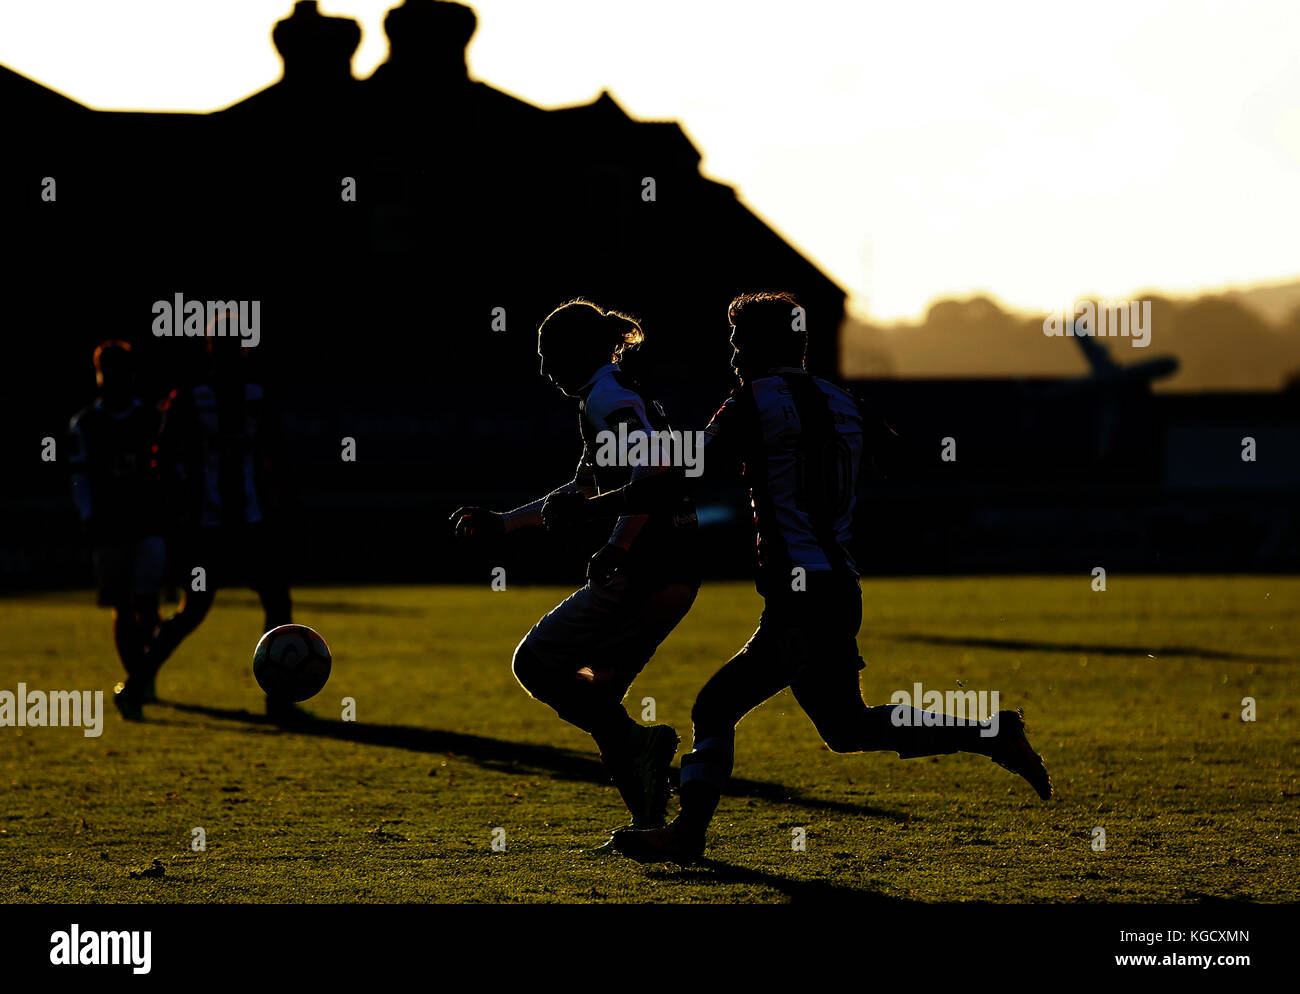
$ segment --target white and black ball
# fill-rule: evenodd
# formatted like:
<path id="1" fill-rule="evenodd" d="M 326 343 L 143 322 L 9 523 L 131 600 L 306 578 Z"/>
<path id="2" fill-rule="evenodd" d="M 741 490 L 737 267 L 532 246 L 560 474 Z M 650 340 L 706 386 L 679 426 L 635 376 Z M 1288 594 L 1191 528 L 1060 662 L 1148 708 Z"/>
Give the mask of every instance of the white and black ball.
<path id="1" fill-rule="evenodd" d="M 323 638 L 311 628 L 296 624 L 287 624 L 269 630 L 261 637 L 254 652 L 253 671 L 258 684 L 269 697 L 296 702 L 305 701 L 319 693 L 324 687 L 331 672 L 332 656 Z"/>

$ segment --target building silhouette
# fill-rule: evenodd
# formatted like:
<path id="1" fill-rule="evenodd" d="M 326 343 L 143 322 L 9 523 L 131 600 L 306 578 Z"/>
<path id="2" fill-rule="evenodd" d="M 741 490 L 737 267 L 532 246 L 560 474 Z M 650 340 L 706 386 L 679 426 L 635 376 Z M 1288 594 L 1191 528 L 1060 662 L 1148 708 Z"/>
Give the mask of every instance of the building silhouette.
<path id="1" fill-rule="evenodd" d="M 221 111 L 200 114 L 93 111 L 7 68 L 0 68 L 0 105 L 8 138 L 3 192 L 14 283 L 27 289 L 10 306 L 16 361 L 32 373 L 33 396 L 13 413 L 27 433 L 54 434 L 92 389 L 86 357 L 95 343 L 110 335 L 133 341 L 143 361 L 145 394 L 157 395 L 188 376 L 199 354 L 195 341 L 152 336 L 152 302 L 179 294 L 198 300 L 260 299 L 262 341 L 249 358 L 280 398 L 297 458 L 312 468 L 303 499 L 349 504 L 367 515 L 428 493 L 494 493 L 561 482 L 550 477 L 573 460 L 572 409 L 537 377 L 536 325 L 557 304 L 579 294 L 638 315 L 648 332 L 640 373 L 658 384 L 679 424 L 700 427 L 729 387 L 726 305 L 736 293 L 764 288 L 793 289 L 808 310 L 811 365 L 835 373 L 845 293 L 738 200 L 734 189 L 700 175 L 700 154 L 677 123 L 634 121 L 607 92 L 586 106 L 546 111 L 470 77 L 464 53 L 477 24 L 470 7 L 436 0 L 404 0 L 384 18 L 390 54 L 368 79 L 354 79 L 350 63 L 362 35 L 355 20 L 324 15 L 306 0 L 271 29 L 284 69 L 279 81 Z M 59 494 L 53 470 L 27 467 L 27 493 Z M 357 438 L 359 466 L 340 466 L 337 450 L 341 436 Z M 48 178 L 55 199 L 41 199 Z"/>
<path id="2" fill-rule="evenodd" d="M 16 387 L 4 392 L 0 452 L 8 477 L 0 523 L 0 586 L 86 582 L 62 465 L 36 459 L 40 439 L 58 436 L 93 391 L 89 353 L 105 337 L 129 339 L 143 362 L 141 394 L 154 399 L 190 378 L 201 353 L 196 340 L 152 335 L 153 302 L 172 298 L 261 301 L 261 342 L 248 359 L 282 411 L 299 548 L 295 579 L 441 579 L 478 575 L 441 529 L 447 511 L 467 500 L 508 507 L 561 483 L 577 456 L 572 407 L 537 376 L 536 325 L 557 304 L 579 294 L 638 315 L 649 337 L 637 361 L 679 428 L 701 428 L 731 385 L 725 306 L 739 291 L 792 289 L 808 310 L 810 368 L 836 373 L 845 293 L 721 184 L 700 175 L 700 153 L 677 123 L 632 120 L 608 92 L 586 105 L 546 111 L 472 78 L 464 55 L 477 23 L 470 7 L 438 0 L 404 0 L 385 16 L 390 55 L 366 80 L 351 74 L 361 27 L 304 0 L 271 29 L 285 68 L 280 80 L 223 110 L 198 114 L 95 111 L 0 66 L 0 191 L 9 284 L 4 310 L 6 360 Z M 879 570 L 1082 569 L 1104 552 L 1118 569 L 1293 568 L 1300 559 L 1294 473 L 1264 474 L 1236 459 L 1233 440 L 1253 431 L 1268 452 L 1295 452 L 1295 398 L 1163 398 L 1029 380 L 881 381 L 859 383 L 857 388 L 901 430 L 900 456 L 864 502 L 863 562 Z M 725 549 L 710 562 L 747 564 L 749 527 L 709 532 Z M 959 431 L 959 462 L 938 461 L 940 439 Z M 357 462 L 340 461 L 340 439 L 355 439 Z"/>

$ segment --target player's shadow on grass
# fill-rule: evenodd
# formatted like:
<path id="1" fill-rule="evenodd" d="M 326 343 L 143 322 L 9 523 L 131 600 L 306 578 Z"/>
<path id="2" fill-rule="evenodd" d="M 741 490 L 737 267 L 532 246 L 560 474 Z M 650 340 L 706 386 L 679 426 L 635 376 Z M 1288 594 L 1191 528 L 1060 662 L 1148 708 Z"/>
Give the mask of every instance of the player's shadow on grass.
<path id="1" fill-rule="evenodd" d="M 409 726 L 313 719 L 284 729 L 267 716 L 241 709 L 226 709 L 186 703 L 163 702 L 173 710 L 254 725 L 265 734 L 283 732 L 324 737 L 358 743 L 440 755 L 453 754 L 488 770 L 517 774 L 528 767 L 563 780 L 610 784 L 609 774 L 597 758 L 570 749 L 499 739 L 485 736 Z M 725 792 L 729 795 L 860 817 L 875 817 L 902 824 L 908 820 L 906 813 L 830 799 L 807 797 L 788 785 L 732 777 Z"/>
<path id="2" fill-rule="evenodd" d="M 812 903 L 879 907 L 896 907 L 914 903 L 901 898 L 891 897 L 863 887 L 854 887 L 822 880 L 800 879 L 785 877 L 762 870 L 739 866 L 715 859 L 703 859 L 692 867 L 658 877 L 659 882 L 666 884 L 677 882 L 696 885 L 729 884 L 754 885 L 772 888 L 789 897 L 792 904 Z"/>
<path id="3" fill-rule="evenodd" d="M 1287 661 L 1286 656 L 1233 652 L 1184 646 L 1125 646 L 1032 640 L 1021 640 L 917 634 L 878 635 L 883 640 L 945 646 L 1020 651 L 1085 653 L 1103 656 L 1153 656 L 1157 658 L 1168 656 L 1178 656 L 1197 659 L 1227 661 L 1278 662 Z"/>
<path id="4" fill-rule="evenodd" d="M 428 613 L 426 609 L 418 607 L 338 600 L 316 600 L 296 596 L 293 601 L 294 609 L 332 614 L 367 615 L 393 617 L 424 617 Z M 237 592 L 229 595 L 223 595 L 223 603 L 227 605 L 260 609 L 261 603 L 256 596 Z"/>

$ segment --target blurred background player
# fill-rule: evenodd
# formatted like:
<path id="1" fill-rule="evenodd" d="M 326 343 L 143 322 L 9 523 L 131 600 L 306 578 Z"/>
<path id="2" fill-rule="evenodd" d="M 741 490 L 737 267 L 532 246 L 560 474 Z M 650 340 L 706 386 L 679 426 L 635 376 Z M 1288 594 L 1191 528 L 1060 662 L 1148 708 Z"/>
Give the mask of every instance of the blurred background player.
<path id="1" fill-rule="evenodd" d="M 693 706 L 694 746 L 681 765 L 680 816 L 663 829 L 615 832 L 613 846 L 641 862 L 672 861 L 686 866 L 703 855 L 707 829 L 733 765 L 735 727 L 745 714 L 788 686 L 831 750 L 841 752 L 892 750 L 906 758 L 962 751 L 981 753 L 1024 777 L 1045 800 L 1052 788 L 1041 760 L 1028 744 L 1019 711 L 1002 711 L 986 724 L 950 718 L 939 724 L 926 724 L 919 709 L 895 705 L 868 707 L 861 697 L 856 639 L 862 620 L 860 578 L 850 547 L 858 475 L 863 451 L 863 424 L 858 405 L 850 393 L 805 371 L 806 334 L 802 311 L 789 293 L 763 293 L 738 296 L 728 308 L 734 368 L 740 382 L 707 427 L 701 481 L 742 476 L 749 486 L 757 536 L 757 587 L 765 602 L 759 626 L 745 646 L 706 683 Z M 686 475 L 672 470 L 591 499 L 569 494 L 549 498 L 542 514 L 547 524 L 561 525 L 594 513 L 649 512 L 686 494 Z"/>
<path id="2" fill-rule="evenodd" d="M 696 519 L 693 501 L 684 494 L 652 514 L 618 515 L 606 544 L 590 559 L 587 583 L 541 619 L 516 647 L 512 668 L 520 684 L 535 698 L 550 705 L 562 719 L 591 734 L 637 828 L 664 824 L 670 772 L 680 738 L 669 725 L 642 726 L 630 717 L 622 703 L 627 690 L 659 646 L 691 608 L 700 583 L 695 547 Z M 578 299 L 553 310 L 538 329 L 541 371 L 564 395 L 578 399 L 583 450 L 574 479 L 558 491 L 588 496 L 662 471 L 651 466 L 601 465 L 594 455 L 603 443 L 602 432 L 625 433 L 671 430 L 661 406 L 647 397 L 621 363 L 626 350 L 644 340 L 641 326 L 627 315 Z M 462 507 L 451 515 L 458 537 L 482 539 L 542 525 L 543 498 L 504 514 L 477 507 Z"/>
<path id="3" fill-rule="evenodd" d="M 99 396 L 70 420 L 69 465 L 73 500 L 91 548 L 99 605 L 112 607 L 114 643 L 128 678 L 115 687 L 114 701 L 125 718 L 138 721 L 142 716 L 142 704 L 156 699 L 152 668 L 145 647 L 159 620 L 158 603 L 165 562 L 160 489 L 153 449 L 160 421 L 156 407 L 144 404 L 134 392 L 134 367 L 130 344 L 116 339 L 100 344 L 92 354 Z"/>
<path id="4" fill-rule="evenodd" d="M 172 390 L 164 402 L 157 452 L 173 531 L 171 563 L 180 573 L 183 597 L 179 611 L 159 627 L 148 651 L 156 670 L 207 615 L 220 588 L 245 584 L 257 593 L 264 611 L 263 632 L 292 621 L 289 585 L 270 515 L 273 489 L 273 420 L 268 413 L 262 385 L 250 379 L 243 340 L 235 334 L 220 335 L 221 323 L 235 314 L 219 315 L 205 329 L 205 366 L 195 385 Z M 312 717 L 292 702 L 267 698 L 266 711 L 271 718 L 287 723 Z M 197 584 L 193 570 L 203 569 L 202 584 Z"/>

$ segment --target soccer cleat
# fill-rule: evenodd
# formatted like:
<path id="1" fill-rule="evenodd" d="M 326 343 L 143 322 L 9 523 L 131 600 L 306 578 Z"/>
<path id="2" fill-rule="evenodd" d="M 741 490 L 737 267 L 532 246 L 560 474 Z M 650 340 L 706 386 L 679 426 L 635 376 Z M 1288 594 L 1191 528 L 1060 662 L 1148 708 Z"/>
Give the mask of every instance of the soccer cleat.
<path id="1" fill-rule="evenodd" d="M 602 857 L 613 855 L 618 851 L 614 843 L 614 835 L 623 830 L 639 831 L 663 827 L 666 820 L 666 813 L 660 817 L 649 823 L 645 822 L 633 817 L 630 824 L 623 829 L 617 830 L 603 843 L 598 846 L 577 850 L 577 855 L 589 857 Z"/>
<path id="2" fill-rule="evenodd" d="M 637 726 L 626 749 L 616 754 L 602 754 L 601 758 L 611 774 L 614 783 L 632 816 L 632 827 L 638 829 L 662 826 L 666 820 L 668 798 L 670 791 L 669 775 L 679 742 L 679 736 L 670 725 Z"/>
<path id="3" fill-rule="evenodd" d="M 1027 739 L 1023 711 L 1016 709 L 1000 711 L 998 715 L 999 727 L 997 739 L 989 756 L 995 763 L 1025 779 L 1044 801 L 1050 799 L 1053 794 L 1052 782 L 1042 759 L 1034 750 Z"/>
<path id="4" fill-rule="evenodd" d="M 115 684 L 113 700 L 124 720 L 137 722 L 144 720 L 141 696 L 129 680 Z"/>
<path id="5" fill-rule="evenodd" d="M 701 828 L 688 827 L 680 816 L 664 827 L 645 830 L 625 829 L 615 832 L 611 840 L 613 848 L 640 863 L 673 862 L 685 868 L 702 857 L 705 847 L 705 831 Z"/>
<path id="6" fill-rule="evenodd" d="M 614 845 L 613 835 L 603 843 L 595 847 L 579 849 L 576 854 L 583 857 L 599 858 L 615 854 L 617 851 Z"/>

